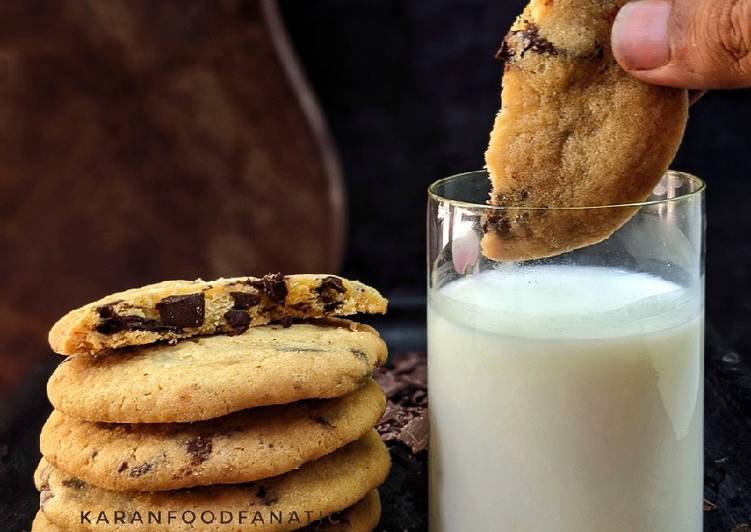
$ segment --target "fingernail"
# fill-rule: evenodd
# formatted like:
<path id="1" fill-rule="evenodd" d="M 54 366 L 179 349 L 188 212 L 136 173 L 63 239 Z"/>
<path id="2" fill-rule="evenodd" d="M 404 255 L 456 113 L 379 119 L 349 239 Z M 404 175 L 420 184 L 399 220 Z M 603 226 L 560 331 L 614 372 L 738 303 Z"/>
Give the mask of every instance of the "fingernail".
<path id="1" fill-rule="evenodd" d="M 665 0 L 639 0 L 634 2 L 627 3 L 619 12 L 614 23 L 612 33 L 612 42 L 614 55 L 621 65 L 630 70 L 650 70 L 669 63 L 670 57 L 669 34 L 668 30 L 672 4 Z"/>

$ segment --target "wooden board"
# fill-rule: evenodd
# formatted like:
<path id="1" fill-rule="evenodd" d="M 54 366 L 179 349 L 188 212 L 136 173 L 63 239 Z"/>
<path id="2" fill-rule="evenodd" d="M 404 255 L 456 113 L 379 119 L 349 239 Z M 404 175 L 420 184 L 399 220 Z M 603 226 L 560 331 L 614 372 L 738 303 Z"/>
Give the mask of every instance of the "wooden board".
<path id="1" fill-rule="evenodd" d="M 338 268 L 342 251 L 344 219 L 343 194 L 336 158 L 322 119 L 287 41 L 273 0 L 176 1 L 82 0 L 9 0 L 0 4 L 0 287 L 0 365 L 0 390 L 8 391 L 27 367 L 27 359 L 45 351 L 46 330 L 61 313 L 110 292 L 168 278 L 202 278 L 271 272 L 332 272 Z"/>

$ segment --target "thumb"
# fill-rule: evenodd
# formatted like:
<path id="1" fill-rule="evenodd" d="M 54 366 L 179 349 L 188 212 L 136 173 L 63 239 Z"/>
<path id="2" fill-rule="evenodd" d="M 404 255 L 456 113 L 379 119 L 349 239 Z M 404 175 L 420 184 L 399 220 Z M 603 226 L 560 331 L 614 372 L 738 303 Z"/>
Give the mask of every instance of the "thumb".
<path id="1" fill-rule="evenodd" d="M 615 57 L 623 68 L 636 77 L 648 83 L 692 89 L 734 88 L 751 86 L 751 0 L 638 0 L 626 4 L 620 11 L 615 20 L 612 33 L 612 44 Z"/>

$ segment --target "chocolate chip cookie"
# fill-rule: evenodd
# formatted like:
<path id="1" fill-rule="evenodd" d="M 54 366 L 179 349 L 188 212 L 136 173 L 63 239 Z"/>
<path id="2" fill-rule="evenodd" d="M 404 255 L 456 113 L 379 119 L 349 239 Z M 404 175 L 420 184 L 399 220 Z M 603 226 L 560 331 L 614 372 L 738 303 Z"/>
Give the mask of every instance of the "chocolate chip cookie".
<path id="1" fill-rule="evenodd" d="M 64 355 L 96 354 L 106 350 L 128 346 L 149 344 L 162 340 L 173 341 L 198 335 L 221 333 L 232 335 L 240 334 L 250 327 L 276 321 L 289 324 L 295 318 L 315 318 L 352 315 L 358 313 L 385 313 L 387 302 L 376 290 L 359 282 L 335 276 L 306 274 L 290 275 L 272 274 L 261 278 L 245 277 L 204 281 L 167 281 L 110 295 L 70 312 L 54 324 L 49 334 L 49 342 L 54 352 Z"/>
<path id="2" fill-rule="evenodd" d="M 345 320 L 324 320 L 313 323 L 297 323 L 287 327 L 277 324 L 254 327 L 236 336 L 221 335 L 183 339 L 175 345 L 163 344 L 119 350 L 100 356 L 76 356 L 65 359 L 54 372 L 47 385 L 48 396 L 55 409 L 73 418 L 110 423 L 163 423 L 206 420 L 249 408 L 288 403 L 305 399 L 338 397 L 354 391 L 369 381 L 372 370 L 386 361 L 387 347 L 374 328 Z"/>
<path id="3" fill-rule="evenodd" d="M 284 475 L 247 484 L 203 487 L 180 491 L 148 493 L 109 491 L 94 487 L 42 460 L 35 474 L 35 484 L 39 490 L 41 510 L 49 521 L 64 529 L 101 531 L 114 530 L 150 531 L 159 530 L 179 531 L 200 529 L 204 531 L 243 530 L 285 531 L 298 529 L 321 517 L 346 509 L 361 500 L 385 480 L 390 466 L 389 453 L 377 433 L 372 431 L 364 437 L 331 454 Z M 231 525 L 219 523 L 223 516 Z M 161 524 L 155 521 L 161 516 Z"/>
<path id="4" fill-rule="evenodd" d="M 246 410 L 205 422 L 164 424 L 111 424 L 80 421 L 55 411 L 43 427 L 40 440 L 42 453 L 47 461 L 91 485 L 112 490 L 161 491 L 202 485 L 243 483 L 283 474 L 330 453 L 361 437 L 372 429 L 385 411 L 386 401 L 384 393 L 374 381 L 369 380 L 362 388 L 342 397 L 325 400 L 309 400 L 290 404 Z"/>
<path id="5" fill-rule="evenodd" d="M 351 507 L 327 517 L 318 522 L 298 529 L 303 532 L 370 532 L 375 528 L 379 521 L 381 510 L 380 498 L 377 490 L 373 490 L 360 501 Z M 33 523 L 31 532 L 66 532 L 66 530 L 50 522 L 40 510 L 36 515 Z M 235 530 L 229 526 L 229 530 Z"/>
<path id="6" fill-rule="evenodd" d="M 331 516 L 330 518 L 325 518 L 319 522 L 300 529 L 304 532 L 371 532 L 378 524 L 381 513 L 381 503 L 379 494 L 377 490 L 373 490 L 360 501 L 348 509 Z"/>
<path id="7" fill-rule="evenodd" d="M 532 0 L 506 37 L 498 56 L 506 61 L 502 94 L 502 107 L 497 116 L 486 155 L 486 164 L 492 183 L 491 204 L 500 208 L 484 218 L 483 254 L 494 260 L 515 261 L 552 256 L 604 240 L 636 213 L 633 207 L 574 210 L 564 208 L 630 204 L 646 200 L 671 163 L 682 138 L 687 118 L 688 91 L 648 85 L 629 76 L 615 61 L 610 46 L 610 34 L 614 16 L 626 0 Z"/>

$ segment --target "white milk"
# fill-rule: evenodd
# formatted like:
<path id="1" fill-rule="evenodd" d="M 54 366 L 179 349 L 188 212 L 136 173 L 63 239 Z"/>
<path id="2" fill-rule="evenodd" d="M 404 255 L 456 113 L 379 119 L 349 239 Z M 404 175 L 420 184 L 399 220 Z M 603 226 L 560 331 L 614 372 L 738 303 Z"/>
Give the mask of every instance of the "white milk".
<path id="1" fill-rule="evenodd" d="M 429 397 L 431 424 L 430 461 L 430 530 L 452 532 L 693 532 L 702 530 L 703 368 L 703 296 L 656 277 L 604 268 L 540 266 L 524 268 L 505 268 L 450 283 L 430 297 L 428 314 L 429 336 Z"/>

